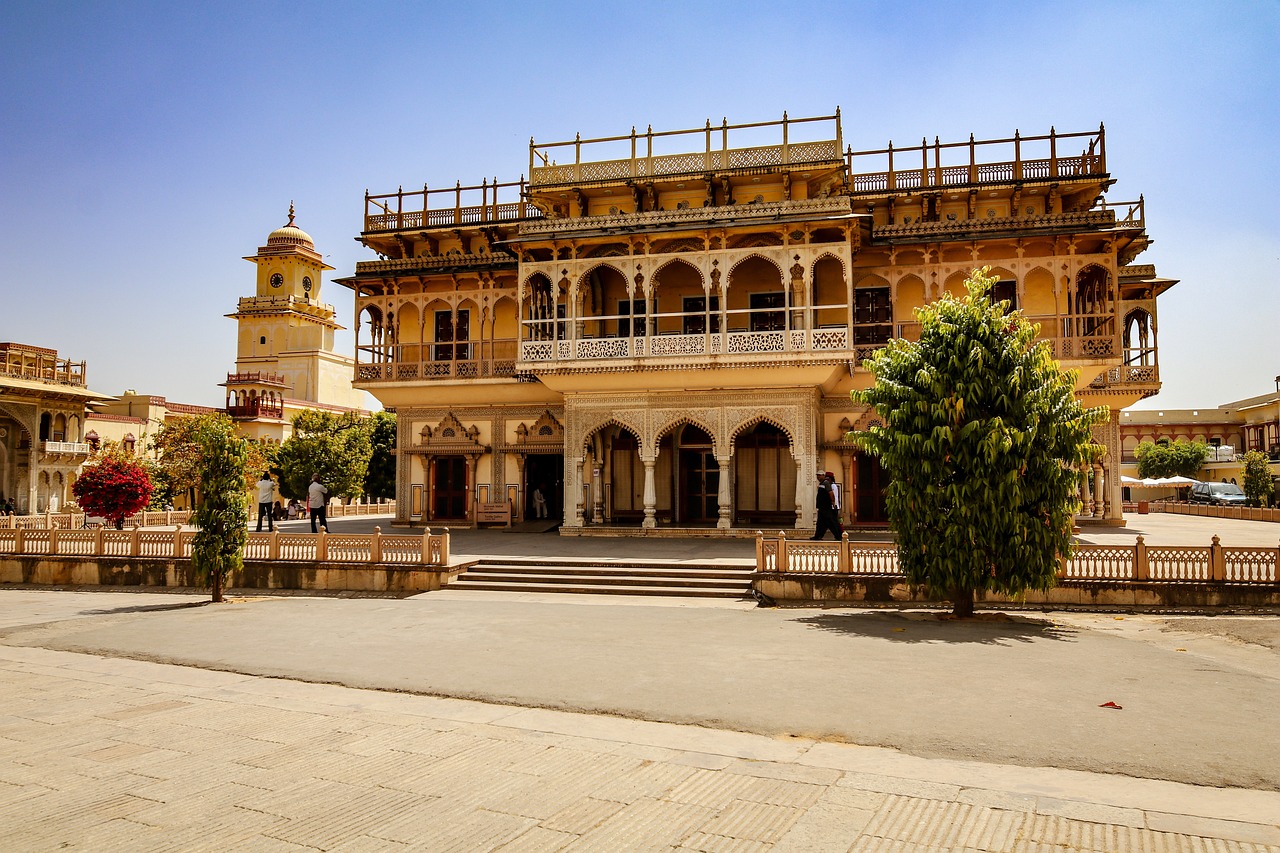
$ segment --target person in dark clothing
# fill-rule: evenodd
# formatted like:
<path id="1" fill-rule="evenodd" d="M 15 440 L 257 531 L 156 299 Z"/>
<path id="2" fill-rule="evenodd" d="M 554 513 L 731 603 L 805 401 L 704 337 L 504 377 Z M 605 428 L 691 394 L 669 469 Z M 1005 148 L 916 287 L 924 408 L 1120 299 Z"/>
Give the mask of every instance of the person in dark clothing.
<path id="1" fill-rule="evenodd" d="M 814 540 L 822 540 L 829 529 L 835 539 L 840 540 L 842 532 L 838 514 L 833 499 L 832 486 L 834 482 L 834 476 L 832 471 L 818 474 L 818 486 L 816 496 L 817 519 Z"/>

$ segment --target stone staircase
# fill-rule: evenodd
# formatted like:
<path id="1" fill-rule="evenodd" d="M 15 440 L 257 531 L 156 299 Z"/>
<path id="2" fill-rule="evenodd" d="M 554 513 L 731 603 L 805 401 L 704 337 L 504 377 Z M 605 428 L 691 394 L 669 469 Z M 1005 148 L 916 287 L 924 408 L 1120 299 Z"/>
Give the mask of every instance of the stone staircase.
<path id="1" fill-rule="evenodd" d="M 484 558 L 467 567 L 465 571 L 441 590 L 480 590 L 522 592 L 729 598 L 735 599 L 750 598 L 752 565 L 696 566 L 673 562 L 651 561 L 615 561 L 580 559 L 521 559 Z"/>

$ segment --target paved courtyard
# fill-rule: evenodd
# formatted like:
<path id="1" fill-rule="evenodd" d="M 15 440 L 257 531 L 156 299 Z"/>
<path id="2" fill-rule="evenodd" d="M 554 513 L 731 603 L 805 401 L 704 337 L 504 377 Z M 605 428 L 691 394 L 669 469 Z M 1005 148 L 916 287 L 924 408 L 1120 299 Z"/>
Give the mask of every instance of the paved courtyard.
<path id="1" fill-rule="evenodd" d="M 741 604 L 437 593 L 396 600 L 253 596 L 214 607 L 193 594 L 0 590 L 0 828 L 8 849 L 171 850 L 851 850 L 1280 850 L 1280 669 L 1274 620 L 1058 614 L 1011 622 L 940 623 L 927 614 L 848 610 L 759 610 Z"/>

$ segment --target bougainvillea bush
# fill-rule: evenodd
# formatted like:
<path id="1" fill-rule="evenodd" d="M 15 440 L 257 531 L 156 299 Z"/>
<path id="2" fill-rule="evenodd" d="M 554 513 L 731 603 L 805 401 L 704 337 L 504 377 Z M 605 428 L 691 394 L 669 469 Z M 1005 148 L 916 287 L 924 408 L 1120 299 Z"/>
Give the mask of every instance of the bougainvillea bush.
<path id="1" fill-rule="evenodd" d="M 117 528 L 122 528 L 125 518 L 145 508 L 149 501 L 153 488 L 149 475 L 142 465 L 130 459 L 108 456 L 85 468 L 72 486 L 72 491 L 81 509 L 91 515 L 103 516 Z"/>

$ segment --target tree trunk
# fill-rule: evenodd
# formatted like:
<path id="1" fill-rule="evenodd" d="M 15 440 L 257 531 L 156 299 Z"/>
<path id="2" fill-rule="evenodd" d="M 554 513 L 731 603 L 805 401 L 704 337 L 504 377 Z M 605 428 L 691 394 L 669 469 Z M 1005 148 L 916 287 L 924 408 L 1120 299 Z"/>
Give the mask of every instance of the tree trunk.
<path id="1" fill-rule="evenodd" d="M 956 588 L 953 593 L 953 615 L 959 618 L 965 618 L 972 617 L 974 613 L 974 590 L 971 588 Z"/>
<path id="2" fill-rule="evenodd" d="M 222 586 L 222 577 L 221 572 L 216 570 L 211 573 L 212 587 L 212 602 L 219 603 L 223 601 Z"/>

